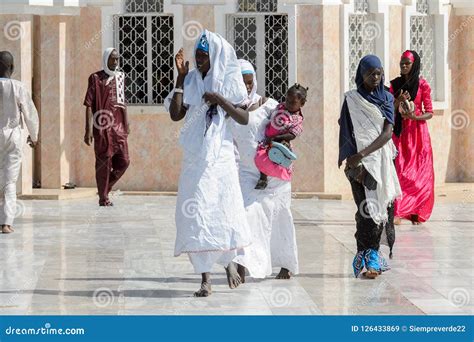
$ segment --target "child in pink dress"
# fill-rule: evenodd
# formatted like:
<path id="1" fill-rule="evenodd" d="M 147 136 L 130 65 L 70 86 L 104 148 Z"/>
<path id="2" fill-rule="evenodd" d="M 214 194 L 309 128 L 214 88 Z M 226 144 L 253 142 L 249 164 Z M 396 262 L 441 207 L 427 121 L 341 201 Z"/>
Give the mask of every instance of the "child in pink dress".
<path id="1" fill-rule="evenodd" d="M 275 177 L 283 180 L 290 181 L 292 174 L 292 165 L 288 168 L 275 163 L 269 158 L 268 153 L 273 141 L 284 144 L 291 149 L 290 141 L 294 139 L 302 133 L 303 129 L 302 124 L 304 119 L 301 110 L 305 103 L 308 89 L 297 83 L 289 88 L 286 95 L 286 100 L 278 105 L 271 115 L 270 122 L 266 127 L 265 132 L 266 139 L 259 144 L 255 158 L 255 164 L 260 172 L 260 178 L 257 183 L 255 189 L 265 189 L 268 183 L 268 176 Z"/>

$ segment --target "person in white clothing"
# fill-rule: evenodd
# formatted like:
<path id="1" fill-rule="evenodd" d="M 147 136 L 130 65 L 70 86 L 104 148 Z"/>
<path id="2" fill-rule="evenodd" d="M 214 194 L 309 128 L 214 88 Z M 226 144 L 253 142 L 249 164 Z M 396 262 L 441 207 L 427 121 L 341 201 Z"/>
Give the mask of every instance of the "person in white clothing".
<path id="1" fill-rule="evenodd" d="M 193 294 L 198 297 L 205 297 L 211 294 L 210 272 L 214 264 L 219 264 L 225 267 L 230 288 L 235 288 L 243 282 L 236 265 L 232 261 L 236 255 L 244 253 L 243 248 L 250 244 L 250 233 L 246 218 L 242 195 L 239 184 L 232 137 L 229 124 L 233 120 L 245 125 L 248 121 L 248 112 L 240 107 L 247 97 L 247 92 L 240 73 L 240 68 L 234 49 L 224 38 L 217 34 L 205 30 L 197 41 L 194 50 L 195 68 L 189 71 L 189 62 L 185 62 L 182 48 L 176 56 L 176 64 L 178 71 L 178 78 L 174 89 L 164 101 L 173 121 L 185 120 L 179 139 L 184 153 L 178 187 L 177 203 L 175 216 L 177 231 L 175 250 L 175 257 L 187 252 L 196 273 L 201 273 L 202 281 L 200 289 Z"/>
<path id="2" fill-rule="evenodd" d="M 25 85 L 21 82 L 10 78 L 14 69 L 14 60 L 12 54 L 7 51 L 0 51 L 0 125 L 1 129 L 0 140 L 0 222 L 2 233 L 13 233 L 13 224 L 17 209 L 16 198 L 16 185 L 19 175 L 22 158 L 22 150 L 23 144 L 22 131 L 23 123 L 25 123 L 29 133 L 28 142 L 31 147 L 36 146 L 38 139 L 39 121 L 37 112 L 31 97 Z"/>
<path id="3" fill-rule="evenodd" d="M 279 102 L 271 98 L 260 97 L 257 93 L 257 83 L 255 71 L 251 63 L 245 60 L 239 60 L 243 79 L 248 91 L 247 107 L 249 112 L 249 120 L 248 125 L 244 126 L 234 122 L 232 126 L 233 137 L 238 153 L 238 160 L 239 178 L 249 225 L 252 233 L 252 244 L 245 250 L 245 254 L 239 255 L 233 260 L 240 266 L 246 267 L 251 277 L 256 278 L 264 278 L 271 275 L 273 266 L 281 268 L 276 279 L 288 279 L 299 272 L 296 237 L 292 214 L 290 209 L 291 203 L 291 182 L 274 177 L 270 177 L 266 188 L 262 190 L 255 189 L 255 185 L 260 176 L 260 172 L 257 168 L 254 160 L 258 143 L 265 139 L 265 129 L 270 120 L 270 116 L 277 107 Z"/>

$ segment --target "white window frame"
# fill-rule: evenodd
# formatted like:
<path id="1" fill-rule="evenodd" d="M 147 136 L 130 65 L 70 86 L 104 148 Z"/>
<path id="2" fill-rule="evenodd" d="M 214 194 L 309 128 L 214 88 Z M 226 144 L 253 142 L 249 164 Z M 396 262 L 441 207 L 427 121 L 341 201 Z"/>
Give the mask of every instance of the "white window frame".
<path id="1" fill-rule="evenodd" d="M 397 4 L 392 0 L 369 0 L 369 13 L 373 14 L 374 20 L 380 28 L 380 34 L 378 38 L 375 38 L 375 53 L 381 60 L 385 70 L 386 79 L 385 80 L 387 86 L 389 82 L 388 77 L 389 63 L 390 59 L 389 54 L 389 5 Z M 350 75 L 349 64 L 349 16 L 352 14 L 356 14 L 354 7 L 354 0 L 345 0 L 341 7 L 340 17 L 341 25 L 341 45 L 340 47 L 342 63 L 341 78 L 341 86 L 342 92 L 341 97 L 341 101 L 345 100 L 343 94 L 349 90 Z"/>
<path id="2" fill-rule="evenodd" d="M 263 14 L 286 14 L 288 17 L 288 87 L 297 82 L 296 78 L 297 72 L 297 48 L 296 25 L 298 18 L 298 16 L 295 4 L 289 4 L 290 1 L 278 0 L 277 12 L 266 12 Z M 229 0 L 222 4 L 214 5 L 215 31 L 224 37 L 227 37 L 227 24 L 226 20 L 228 14 L 249 15 L 261 14 L 261 12 L 238 12 L 238 0 Z M 265 75 L 257 75 L 260 77 L 265 77 Z M 264 84 L 261 81 L 260 84 Z"/>
<path id="3" fill-rule="evenodd" d="M 432 94 L 433 110 L 442 110 L 448 108 L 448 34 L 448 24 L 449 17 L 448 8 L 449 0 L 429 0 L 429 13 L 432 17 L 434 25 L 434 40 L 436 41 L 435 58 L 435 86 L 436 94 Z M 410 17 L 418 14 L 416 7 L 416 0 L 406 0 L 404 8 L 403 21 L 404 34 L 403 35 L 403 45 L 405 50 L 410 49 Z"/>
<path id="4" fill-rule="evenodd" d="M 124 11 L 125 7 L 125 0 L 113 0 L 113 4 L 109 6 L 105 6 L 101 7 L 102 25 L 102 51 L 109 47 L 114 46 L 114 23 L 113 19 L 114 15 L 129 14 Z M 175 0 L 164 0 L 163 7 L 163 15 L 173 15 L 174 32 L 173 33 L 173 54 L 176 54 L 183 45 L 183 39 L 181 31 L 183 24 L 183 6 L 180 4 L 175 4 Z M 158 115 L 162 115 L 167 113 L 164 106 L 161 104 L 152 104 L 148 105 L 140 104 L 129 104 L 127 112 L 132 115 L 137 114 Z M 173 66 L 174 71 L 173 73 L 175 81 L 177 75 L 176 68 Z"/>

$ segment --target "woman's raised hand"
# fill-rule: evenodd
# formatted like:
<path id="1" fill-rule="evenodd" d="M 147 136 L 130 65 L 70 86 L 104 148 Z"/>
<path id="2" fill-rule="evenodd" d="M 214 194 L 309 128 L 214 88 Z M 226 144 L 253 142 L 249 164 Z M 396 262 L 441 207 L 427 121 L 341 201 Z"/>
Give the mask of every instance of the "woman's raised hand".
<path id="1" fill-rule="evenodd" d="M 189 61 L 185 61 L 184 58 L 184 51 L 182 47 L 178 52 L 175 57 L 175 61 L 179 76 L 186 76 L 189 71 Z"/>

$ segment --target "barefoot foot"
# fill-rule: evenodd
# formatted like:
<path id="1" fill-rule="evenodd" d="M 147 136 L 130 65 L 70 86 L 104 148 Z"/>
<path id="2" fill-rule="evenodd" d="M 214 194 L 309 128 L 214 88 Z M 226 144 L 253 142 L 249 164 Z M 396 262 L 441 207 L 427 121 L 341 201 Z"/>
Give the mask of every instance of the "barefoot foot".
<path id="1" fill-rule="evenodd" d="M 237 271 L 241 279 L 241 283 L 243 284 L 245 283 L 246 269 L 245 267 L 239 264 L 238 263 L 237 270 Z"/>
<path id="2" fill-rule="evenodd" d="M 289 270 L 285 268 L 281 268 L 280 272 L 279 273 L 276 277 L 275 279 L 289 279 L 291 278 L 291 274 Z"/>
<path id="3" fill-rule="evenodd" d="M 9 225 L 2 225 L 2 233 L 5 234 L 13 233 L 14 232 L 13 228 Z"/>
<path id="4" fill-rule="evenodd" d="M 370 268 L 365 272 L 363 274 L 366 278 L 373 279 L 374 279 L 381 273 L 371 268 Z"/>
<path id="5" fill-rule="evenodd" d="M 401 225 L 401 218 L 399 217 L 395 217 L 394 220 L 394 225 Z"/>
<path id="6" fill-rule="evenodd" d="M 236 288 L 242 283 L 241 278 L 237 270 L 237 266 L 234 262 L 230 262 L 227 268 L 226 266 L 225 268 L 227 276 L 228 284 L 231 289 L 235 289 Z"/>
<path id="7" fill-rule="evenodd" d="M 198 291 L 194 292 L 194 297 L 207 297 L 212 294 L 211 284 L 206 282 L 202 282 L 201 285 L 200 289 Z"/>

